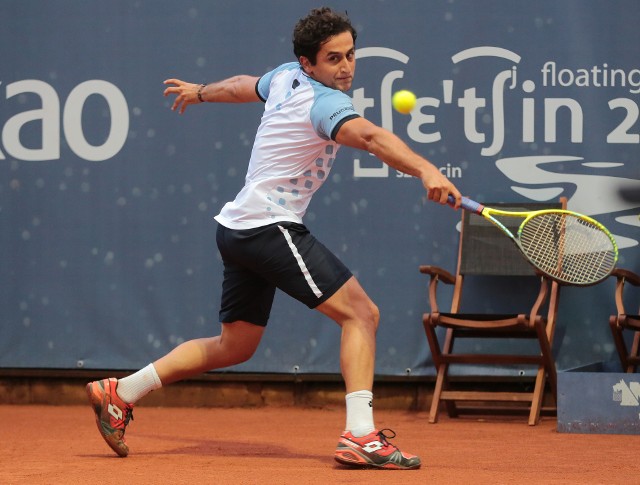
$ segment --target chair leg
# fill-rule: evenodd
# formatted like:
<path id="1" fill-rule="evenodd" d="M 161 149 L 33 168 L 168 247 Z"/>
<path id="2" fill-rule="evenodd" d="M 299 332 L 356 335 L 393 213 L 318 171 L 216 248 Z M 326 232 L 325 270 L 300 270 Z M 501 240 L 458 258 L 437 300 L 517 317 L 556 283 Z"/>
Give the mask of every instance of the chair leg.
<path id="1" fill-rule="evenodd" d="M 552 350 L 549 342 L 544 324 L 542 321 L 538 321 L 535 325 L 541 350 L 544 370 L 546 372 L 554 399 L 557 403 L 557 372 L 555 366 L 555 362 L 552 355 Z"/>
<path id="2" fill-rule="evenodd" d="M 535 384 L 531 405 L 528 424 L 532 426 L 536 425 L 539 421 L 540 413 L 544 396 L 544 393 L 546 381 L 546 371 L 545 367 L 541 365 L 538 369 Z"/>
<path id="3" fill-rule="evenodd" d="M 447 329 L 445 337 L 445 341 L 443 347 L 443 353 L 446 355 L 450 354 L 453 350 L 454 338 L 454 329 Z M 444 401 L 448 416 L 453 418 L 458 417 L 458 412 L 456 402 L 448 399 Z M 445 370 L 443 380 L 443 391 L 450 388 L 448 380 L 448 376 L 449 364 L 445 364 Z"/>
<path id="4" fill-rule="evenodd" d="M 432 400 L 429 417 L 429 423 L 437 423 L 438 419 L 440 401 L 444 384 L 447 364 L 440 364 L 438 367 L 436 382 L 433 395 Z"/>
<path id="5" fill-rule="evenodd" d="M 437 372 L 436 381 L 429 416 L 429 423 L 437 423 L 442 393 L 444 389 L 448 387 L 447 377 L 449 364 L 442 362 L 442 355 L 450 352 L 452 345 L 452 332 L 449 328 L 446 333 L 444 345 L 442 350 L 435 330 L 431 323 L 430 316 L 426 314 L 423 318 L 423 325 Z M 445 400 L 445 402 L 449 416 L 454 416 L 457 414 L 454 403 Z"/>

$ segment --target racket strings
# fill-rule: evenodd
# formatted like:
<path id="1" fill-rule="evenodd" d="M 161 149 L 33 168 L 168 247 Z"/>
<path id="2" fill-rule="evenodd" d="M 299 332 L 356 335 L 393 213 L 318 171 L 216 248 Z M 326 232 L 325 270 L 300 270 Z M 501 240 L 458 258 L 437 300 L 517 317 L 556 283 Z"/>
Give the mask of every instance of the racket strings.
<path id="1" fill-rule="evenodd" d="M 564 282 L 575 284 L 587 284 L 599 281 L 609 274 L 616 262 L 615 248 L 609 236 L 599 227 L 591 222 L 573 214 L 561 213 L 544 213 L 533 217 L 525 222 L 519 230 L 519 239 L 522 250 L 538 268 Z"/>

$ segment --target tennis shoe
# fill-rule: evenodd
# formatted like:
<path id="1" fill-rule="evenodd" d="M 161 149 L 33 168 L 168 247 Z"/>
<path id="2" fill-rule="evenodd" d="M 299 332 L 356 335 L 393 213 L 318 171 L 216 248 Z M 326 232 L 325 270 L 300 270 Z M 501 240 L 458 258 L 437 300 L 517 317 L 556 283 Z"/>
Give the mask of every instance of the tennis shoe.
<path id="1" fill-rule="evenodd" d="M 133 405 L 125 403 L 117 394 L 116 390 L 117 384 L 117 379 L 112 378 L 87 383 L 86 390 L 91 405 L 95 413 L 96 423 L 101 435 L 109 446 L 121 457 L 127 457 L 129 450 L 124 438 L 125 430 L 130 420 L 133 420 Z"/>
<path id="2" fill-rule="evenodd" d="M 396 436 L 395 431 L 388 429 L 379 430 L 362 437 L 354 437 L 350 432 L 346 432 L 341 436 L 334 456 L 336 461 L 342 464 L 357 467 L 373 467 L 387 469 L 416 469 L 422 465 L 419 457 L 402 452 L 388 441 Z M 393 433 L 388 435 L 383 432 Z"/>

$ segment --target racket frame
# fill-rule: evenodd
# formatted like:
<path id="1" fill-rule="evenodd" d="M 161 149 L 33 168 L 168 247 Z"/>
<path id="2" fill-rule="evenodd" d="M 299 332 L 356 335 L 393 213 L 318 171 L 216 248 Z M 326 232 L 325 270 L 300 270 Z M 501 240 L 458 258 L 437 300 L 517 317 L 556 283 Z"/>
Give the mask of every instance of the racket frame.
<path id="1" fill-rule="evenodd" d="M 546 209 L 531 211 L 509 211 L 488 207 L 466 197 L 462 197 L 461 206 L 463 209 L 481 216 L 492 223 L 513 241 L 525 258 L 534 268 L 558 283 L 576 286 L 588 286 L 596 284 L 607 278 L 611 273 L 615 267 L 618 259 L 618 248 L 615 239 L 605 226 L 594 219 L 583 214 L 563 209 Z M 614 255 L 614 260 L 609 271 L 597 280 L 580 283 L 564 280 L 536 265 L 526 253 L 520 242 L 520 238 L 523 228 L 530 219 L 544 214 L 564 214 L 579 218 L 595 226 L 603 232 L 609 239 L 612 244 L 612 248 Z M 515 236 L 507 227 L 493 216 L 521 218 L 525 219 L 520 224 Z M 449 196 L 449 204 L 452 205 L 456 202 L 453 197 Z"/>

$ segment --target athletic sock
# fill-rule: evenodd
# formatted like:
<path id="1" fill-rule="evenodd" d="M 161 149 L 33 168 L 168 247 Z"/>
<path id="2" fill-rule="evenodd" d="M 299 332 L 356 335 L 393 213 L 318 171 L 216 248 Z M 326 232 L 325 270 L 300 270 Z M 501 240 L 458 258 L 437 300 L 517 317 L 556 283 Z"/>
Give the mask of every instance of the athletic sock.
<path id="1" fill-rule="evenodd" d="M 346 426 L 346 431 L 350 431 L 353 436 L 358 437 L 365 436 L 375 430 L 373 419 L 373 412 L 372 405 L 373 395 L 371 391 L 363 390 L 350 393 L 346 395 L 346 409 L 347 413 Z"/>
<path id="2" fill-rule="evenodd" d="M 153 363 L 135 373 L 122 379 L 118 380 L 116 391 L 120 398 L 127 403 L 131 404 L 136 402 L 141 398 L 151 392 L 162 387 L 162 384 L 153 365 Z"/>

